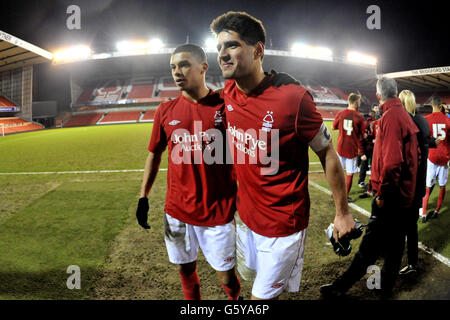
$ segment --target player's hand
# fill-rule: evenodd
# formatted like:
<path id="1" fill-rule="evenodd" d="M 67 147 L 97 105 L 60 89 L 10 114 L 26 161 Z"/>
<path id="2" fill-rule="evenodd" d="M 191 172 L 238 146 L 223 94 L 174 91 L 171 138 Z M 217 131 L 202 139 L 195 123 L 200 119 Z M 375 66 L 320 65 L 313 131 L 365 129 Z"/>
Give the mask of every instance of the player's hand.
<path id="1" fill-rule="evenodd" d="M 148 215 L 149 207 L 148 198 L 144 197 L 143 197 L 139 199 L 136 215 L 139 225 L 145 229 L 150 229 L 150 227 L 148 223 Z"/>
<path id="2" fill-rule="evenodd" d="M 443 137 L 439 137 L 435 139 L 436 146 L 437 146 L 445 139 Z"/>
<path id="3" fill-rule="evenodd" d="M 361 158 L 362 161 L 366 161 L 367 160 L 367 156 L 366 155 L 362 155 Z"/>
<path id="4" fill-rule="evenodd" d="M 377 197 L 375 199 L 376 204 L 378 208 L 382 208 L 384 205 L 384 199 L 379 199 L 381 198 Z"/>
<path id="5" fill-rule="evenodd" d="M 335 216 L 334 225 L 334 229 L 333 236 L 336 241 L 340 238 L 349 233 L 355 228 L 355 222 L 351 213 L 347 213 L 349 214 L 341 215 L 337 215 Z"/>
<path id="6" fill-rule="evenodd" d="M 274 86 L 279 87 L 282 85 L 295 84 L 300 85 L 300 83 L 295 79 L 288 74 L 282 72 L 278 73 L 273 70 L 271 70 L 271 74 L 274 74 L 273 78 L 272 76 L 271 84 Z"/>

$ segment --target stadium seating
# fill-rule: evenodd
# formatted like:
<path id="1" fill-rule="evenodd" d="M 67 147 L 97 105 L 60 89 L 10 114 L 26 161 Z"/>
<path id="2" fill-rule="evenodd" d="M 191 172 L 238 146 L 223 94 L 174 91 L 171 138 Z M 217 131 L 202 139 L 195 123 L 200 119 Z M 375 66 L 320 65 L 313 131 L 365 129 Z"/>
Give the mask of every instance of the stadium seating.
<path id="1" fill-rule="evenodd" d="M 0 124 L 4 124 L 4 133 L 6 134 L 20 132 L 32 131 L 37 130 L 43 129 L 45 128 L 41 125 L 30 122 L 17 117 L 14 117 L 10 118 L 0 118 Z M 1 135 L 1 130 L 0 133 Z"/>
<path id="2" fill-rule="evenodd" d="M 64 124 L 63 123 L 63 127 L 69 127 L 82 126 L 95 125 L 98 121 L 102 117 L 103 113 L 90 113 L 88 114 L 83 114 L 77 115 L 70 119 Z"/>
<path id="3" fill-rule="evenodd" d="M 154 85 L 133 85 L 130 92 L 128 93 L 127 98 L 128 99 L 132 99 L 149 98 L 153 96 L 153 93 Z"/>
<path id="4" fill-rule="evenodd" d="M 322 109 L 324 108 L 318 108 L 319 113 L 321 114 L 323 119 L 328 120 L 334 120 L 335 117 L 338 112 L 345 109 L 346 108 L 338 109 L 334 109 L 328 108 Z"/>
<path id="5" fill-rule="evenodd" d="M 0 107 L 15 107 L 15 104 L 10 101 L 4 97 L 2 96 L 0 96 Z"/>
<path id="6" fill-rule="evenodd" d="M 127 123 L 136 122 L 138 121 L 141 114 L 141 111 L 124 111 L 120 112 L 109 112 L 99 123 L 99 124 L 112 123 Z"/>
<path id="7" fill-rule="evenodd" d="M 339 98 L 339 97 L 326 87 L 322 86 L 307 85 L 306 87 L 311 93 L 316 101 L 330 101 L 343 100 Z"/>
<path id="8" fill-rule="evenodd" d="M 140 121 L 143 122 L 151 122 L 155 119 L 154 118 L 156 111 L 156 109 L 151 109 L 153 110 L 147 110 L 143 116 Z"/>

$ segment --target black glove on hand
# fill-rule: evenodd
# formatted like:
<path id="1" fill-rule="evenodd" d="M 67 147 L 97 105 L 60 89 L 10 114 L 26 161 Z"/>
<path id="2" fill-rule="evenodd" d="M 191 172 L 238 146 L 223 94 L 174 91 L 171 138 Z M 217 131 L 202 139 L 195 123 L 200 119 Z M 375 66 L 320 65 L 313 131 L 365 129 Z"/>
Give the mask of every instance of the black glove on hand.
<path id="1" fill-rule="evenodd" d="M 271 70 L 271 74 L 273 74 L 274 75 L 271 80 L 271 84 L 274 86 L 279 87 L 282 85 L 295 84 L 300 85 L 300 83 L 295 79 L 288 74 L 282 72 L 278 73 L 274 70 Z"/>
<path id="2" fill-rule="evenodd" d="M 143 227 L 145 229 L 149 229 L 151 228 L 147 222 L 148 218 L 148 213 L 149 209 L 148 198 L 143 197 L 139 199 L 136 215 L 139 225 Z"/>

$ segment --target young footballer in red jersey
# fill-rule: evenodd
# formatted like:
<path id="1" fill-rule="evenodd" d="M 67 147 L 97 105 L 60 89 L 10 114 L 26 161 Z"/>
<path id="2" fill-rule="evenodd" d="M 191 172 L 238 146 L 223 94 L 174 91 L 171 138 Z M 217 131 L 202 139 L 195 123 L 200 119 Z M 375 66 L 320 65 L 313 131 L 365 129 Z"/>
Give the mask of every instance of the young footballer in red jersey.
<path id="1" fill-rule="evenodd" d="M 362 142 L 363 136 L 365 129 L 364 119 L 358 111 L 360 106 L 361 96 L 357 94 L 351 93 L 348 97 L 348 108 L 339 112 L 336 116 L 333 125 L 333 130 L 339 130 L 339 133 L 337 145 L 337 152 L 342 166 L 346 172 L 347 176 L 346 177 L 347 195 L 349 194 L 352 184 L 353 175 L 357 170 L 357 163 L 358 149 L 361 160 L 365 161 L 368 159 L 364 153 Z M 353 202 L 354 200 L 348 197 L 348 201 Z"/>
<path id="2" fill-rule="evenodd" d="M 205 76 L 208 66 L 205 53 L 201 47 L 190 44 L 177 47 L 171 57 L 170 63 L 173 79 L 182 92 L 178 98 L 161 104 L 156 111 L 143 180 L 136 216 L 140 225 L 145 228 L 150 228 L 147 223 L 149 206 L 147 198 L 159 169 L 161 155 L 168 145 L 169 154 L 167 178 L 167 189 L 164 218 L 165 240 L 170 262 L 180 265 L 180 276 L 185 300 L 201 299 L 199 278 L 196 269 L 197 252 L 200 246 L 207 261 L 216 271 L 224 289 L 230 299 L 237 299 L 240 291 L 240 283 L 234 271 L 235 261 L 235 229 L 234 216 L 235 210 L 236 182 L 232 174 L 232 166 L 224 163 L 224 138 L 225 130 L 222 118 L 223 101 L 218 94 L 213 92 L 205 85 Z"/>
<path id="3" fill-rule="evenodd" d="M 438 215 L 445 196 L 446 189 L 446 185 L 448 178 L 448 164 L 450 157 L 450 141 L 449 137 L 450 131 L 450 123 L 449 118 L 444 115 L 441 111 L 442 100 L 439 96 L 434 96 L 431 101 L 433 110 L 431 114 L 425 117 L 429 125 L 432 137 L 436 138 L 437 148 L 431 149 L 429 150 L 426 179 L 426 193 L 423 199 L 422 208 L 420 211 L 421 221 L 426 222 L 428 218 L 436 218 Z M 427 216 L 427 207 L 432 188 L 433 188 L 437 181 L 440 187 L 438 200 L 436 209 Z"/>
<path id="4" fill-rule="evenodd" d="M 238 181 L 237 209 L 243 224 L 237 227 L 238 232 L 237 251 L 243 254 L 246 267 L 256 272 L 252 290 L 252 299 L 276 299 L 284 291 L 294 292 L 299 290 L 310 207 L 308 188 L 308 150 L 310 146 L 318 155 L 325 170 L 326 177 L 332 189 L 336 205 L 335 238 L 349 233 L 356 225 L 348 209 L 344 174 L 331 142 L 331 137 L 318 111 L 311 95 L 306 89 L 294 83 L 277 86 L 272 81 L 276 75 L 264 73 L 262 66 L 265 41 L 265 29 L 260 21 L 244 12 L 229 12 L 216 18 L 211 24 L 211 30 L 216 36 L 218 43 L 218 62 L 226 82 L 222 94 L 224 98 L 228 135 Z"/>

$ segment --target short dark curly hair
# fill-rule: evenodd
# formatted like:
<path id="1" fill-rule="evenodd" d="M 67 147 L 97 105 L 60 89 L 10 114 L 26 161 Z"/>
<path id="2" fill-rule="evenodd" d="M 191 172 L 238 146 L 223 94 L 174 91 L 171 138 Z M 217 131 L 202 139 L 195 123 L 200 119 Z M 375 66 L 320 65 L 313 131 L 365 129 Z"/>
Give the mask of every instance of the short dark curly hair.
<path id="1" fill-rule="evenodd" d="M 266 37 L 266 32 L 262 22 L 249 14 L 245 12 L 241 12 L 229 11 L 213 20 L 210 26 L 211 31 L 216 35 L 223 31 L 233 31 L 239 34 L 240 38 L 244 41 L 249 45 L 254 45 L 260 41 L 265 45 Z"/>

